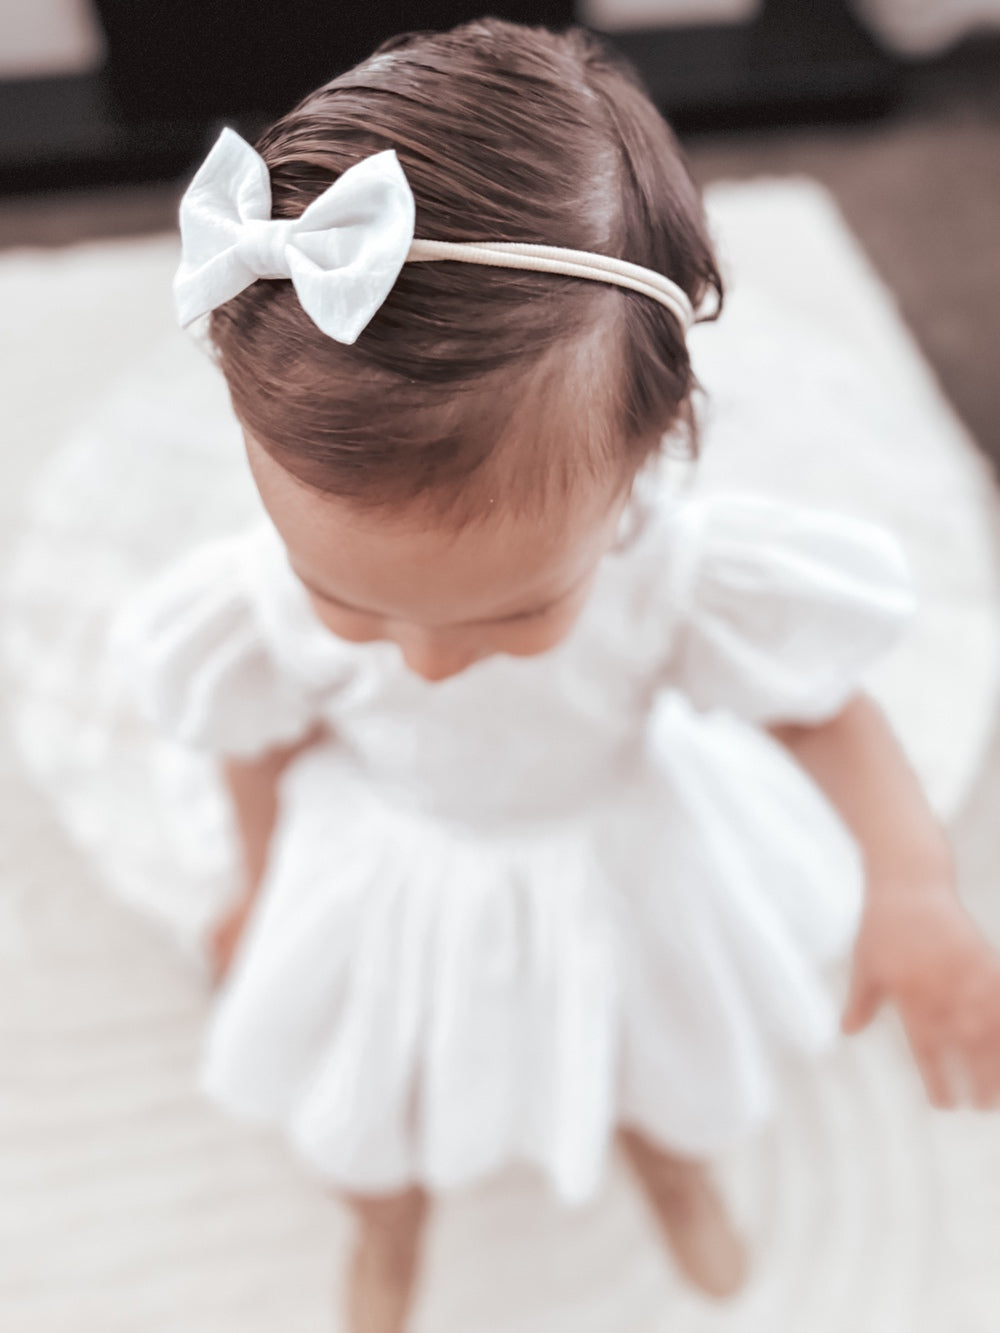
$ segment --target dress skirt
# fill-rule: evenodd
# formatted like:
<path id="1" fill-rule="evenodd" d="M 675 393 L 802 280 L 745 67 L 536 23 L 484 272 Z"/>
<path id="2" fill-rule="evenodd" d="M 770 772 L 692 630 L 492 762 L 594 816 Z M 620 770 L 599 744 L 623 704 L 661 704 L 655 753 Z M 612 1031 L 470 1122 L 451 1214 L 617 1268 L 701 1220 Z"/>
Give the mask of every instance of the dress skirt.
<path id="1" fill-rule="evenodd" d="M 831 1043 L 838 1023 L 822 969 L 847 950 L 859 915 L 860 877 L 856 850 L 823 798 L 772 740 L 722 713 L 705 720 L 675 695 L 660 706 L 649 747 L 616 792 L 573 814 L 479 830 L 395 806 L 331 741 L 305 752 L 285 774 L 271 866 L 209 1026 L 200 1077 L 204 1090 L 233 1113 L 257 1122 L 282 1124 L 296 1149 L 329 1184 L 359 1192 L 390 1192 L 418 1180 L 434 1190 L 461 1185 L 519 1159 L 536 1165 L 566 1200 L 583 1201 L 597 1189 L 616 1124 L 627 1123 L 680 1154 L 711 1155 L 756 1128 L 771 1112 L 784 1056 L 815 1056 Z"/>

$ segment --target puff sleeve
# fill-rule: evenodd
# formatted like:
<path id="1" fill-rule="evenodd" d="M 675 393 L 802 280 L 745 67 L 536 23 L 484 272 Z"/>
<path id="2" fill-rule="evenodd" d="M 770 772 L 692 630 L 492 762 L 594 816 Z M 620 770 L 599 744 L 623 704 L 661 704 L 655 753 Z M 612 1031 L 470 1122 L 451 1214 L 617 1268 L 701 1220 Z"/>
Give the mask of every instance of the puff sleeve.
<path id="1" fill-rule="evenodd" d="M 337 676 L 336 668 L 311 678 L 294 670 L 295 653 L 283 652 L 275 633 L 282 590 L 282 552 L 260 531 L 202 545 L 128 599 L 111 626 L 110 649 L 114 676 L 145 718 L 185 745 L 246 758 L 302 737 L 320 716 L 324 697 Z"/>
<path id="2" fill-rule="evenodd" d="M 817 723 L 836 715 L 860 687 L 865 671 L 892 646 L 914 611 L 915 600 L 904 559 L 896 541 L 880 528 L 856 518 L 755 496 L 720 496 L 688 501 L 676 510 L 671 529 L 668 581 L 675 626 L 666 682 L 682 691 L 700 709 L 722 708 L 756 724 L 787 722 Z"/>

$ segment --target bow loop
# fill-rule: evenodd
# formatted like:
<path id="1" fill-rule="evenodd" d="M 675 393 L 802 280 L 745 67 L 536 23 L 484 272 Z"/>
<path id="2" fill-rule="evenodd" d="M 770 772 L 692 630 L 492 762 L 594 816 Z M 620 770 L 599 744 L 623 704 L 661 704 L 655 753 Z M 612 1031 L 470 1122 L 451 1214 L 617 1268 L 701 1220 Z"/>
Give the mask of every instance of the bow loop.
<path id="1" fill-rule="evenodd" d="M 393 149 L 378 153 L 350 167 L 295 219 L 271 219 L 270 179 L 263 159 L 233 131 L 225 128 L 193 180 L 181 203 L 182 261 L 173 285 L 178 318 L 185 327 L 261 279 L 291 279 L 302 307 L 325 334 L 343 343 L 352 344 L 385 300 L 407 257 L 413 237 L 415 207 L 408 183 Z"/>

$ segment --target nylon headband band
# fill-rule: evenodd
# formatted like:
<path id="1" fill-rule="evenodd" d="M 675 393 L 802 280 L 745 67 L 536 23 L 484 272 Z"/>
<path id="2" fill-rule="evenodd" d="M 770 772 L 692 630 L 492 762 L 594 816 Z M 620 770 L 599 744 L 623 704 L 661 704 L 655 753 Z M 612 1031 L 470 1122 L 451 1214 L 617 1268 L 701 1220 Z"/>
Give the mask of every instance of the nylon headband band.
<path id="1" fill-rule="evenodd" d="M 423 262 L 448 260 L 491 266 L 558 273 L 626 287 L 653 299 L 670 310 L 686 331 L 694 321 L 694 312 L 688 296 L 678 284 L 653 270 L 609 256 L 538 244 L 514 242 L 466 243 L 413 239 L 407 257 L 407 262 Z"/>

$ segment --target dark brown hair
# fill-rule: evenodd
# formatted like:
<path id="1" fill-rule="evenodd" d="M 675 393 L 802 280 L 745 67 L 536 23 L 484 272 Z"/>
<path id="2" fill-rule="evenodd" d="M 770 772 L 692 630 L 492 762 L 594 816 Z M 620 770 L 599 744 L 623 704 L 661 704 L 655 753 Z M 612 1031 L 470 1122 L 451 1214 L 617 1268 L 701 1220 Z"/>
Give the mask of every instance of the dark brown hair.
<path id="1" fill-rule="evenodd" d="M 386 301 L 352 347 L 325 336 L 301 309 L 288 280 L 258 281 L 213 313 L 209 330 L 238 415 L 247 431 L 285 468 L 313 486 L 366 506 L 424 504 L 466 522 L 498 498 L 519 508 L 543 505 L 582 477 L 617 476 L 625 484 L 670 430 L 693 434 L 690 404 L 694 381 L 683 333 L 672 313 L 649 298 L 615 286 L 563 276 L 444 262 L 406 264 Z M 257 146 L 270 171 L 274 218 L 296 217 L 342 172 L 371 153 L 395 148 L 416 200 L 416 236 L 439 240 L 532 242 L 609 254 L 657 270 L 680 284 L 697 308 L 712 289 L 717 309 L 723 290 L 699 198 L 671 131 L 619 57 L 580 28 L 559 34 L 485 18 L 441 34 L 409 34 L 391 40 L 363 63 L 313 93 L 262 135 Z"/>

